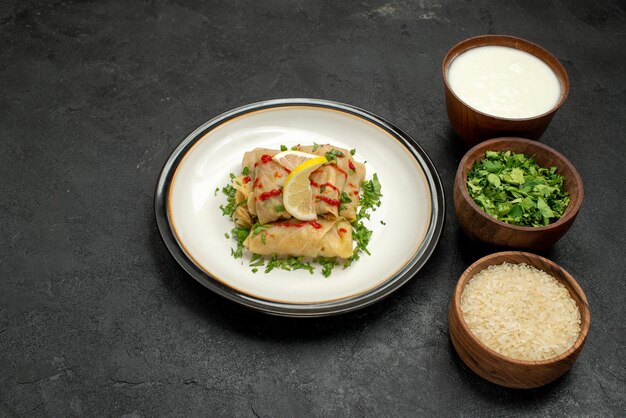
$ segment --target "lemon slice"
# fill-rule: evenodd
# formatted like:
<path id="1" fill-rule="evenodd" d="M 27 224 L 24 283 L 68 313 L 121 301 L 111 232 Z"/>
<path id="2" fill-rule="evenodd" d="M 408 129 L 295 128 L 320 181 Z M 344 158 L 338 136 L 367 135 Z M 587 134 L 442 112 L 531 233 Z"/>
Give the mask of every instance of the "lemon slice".
<path id="1" fill-rule="evenodd" d="M 283 205 L 290 214 L 297 219 L 304 221 L 315 220 L 317 217 L 313 200 L 309 177 L 311 173 L 328 161 L 324 156 L 316 156 L 315 158 L 309 159 L 296 166 L 287 177 L 283 189 Z"/>
<path id="2" fill-rule="evenodd" d="M 302 163 L 308 160 L 319 157 L 318 155 L 307 153 L 300 151 L 293 150 L 289 150 L 278 153 L 272 159 L 287 169 L 292 171 L 298 166 Z"/>

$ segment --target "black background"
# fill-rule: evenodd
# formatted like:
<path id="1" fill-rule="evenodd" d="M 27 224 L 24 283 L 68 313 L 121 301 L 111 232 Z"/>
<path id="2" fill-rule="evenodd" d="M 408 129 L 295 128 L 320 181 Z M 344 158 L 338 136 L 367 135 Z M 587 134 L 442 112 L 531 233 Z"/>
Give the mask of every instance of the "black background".
<path id="1" fill-rule="evenodd" d="M 625 2 L 507 1 L 362 1 L 109 1 L 97 2 L 3 1 L 0 11 L 0 416 L 171 415 L 277 416 L 488 415 L 623 415 L 626 407 L 625 188 L 626 18 Z M 337 317 L 305 320 L 272 317 L 237 306 L 207 291 L 179 268 L 160 240 L 153 215 L 153 190 L 162 164 L 181 139 L 201 123 L 236 106 L 280 97 L 312 97 L 346 102 L 381 115 L 414 137 L 436 163 L 447 197 L 445 232 L 433 257 L 412 281 L 389 298 L 369 308 Z M 447 50 L 464 38 L 485 33 L 510 34 L 538 43 L 558 57 L 570 75 L 571 94 L 540 141 L 564 153 L 579 170 L 585 185 L 585 202 L 570 232 L 545 255 L 568 270 L 579 282 L 590 300 L 592 324 L 588 341 L 572 371 L 551 385 L 530 391 L 506 390 L 478 378 L 461 362 L 450 345 L 446 312 L 455 282 L 469 263 L 498 249 L 471 244 L 459 229 L 452 204 L 453 176 L 465 149 L 449 127 L 443 100 L 441 63 Z"/>

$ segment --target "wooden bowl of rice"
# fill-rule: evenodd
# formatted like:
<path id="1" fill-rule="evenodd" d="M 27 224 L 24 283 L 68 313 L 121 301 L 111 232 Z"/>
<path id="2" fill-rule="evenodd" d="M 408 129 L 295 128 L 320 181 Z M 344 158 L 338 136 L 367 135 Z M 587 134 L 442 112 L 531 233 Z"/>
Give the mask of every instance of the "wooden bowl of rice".
<path id="1" fill-rule="evenodd" d="M 454 290 L 449 311 L 449 328 L 452 344 L 463 362 L 476 373 L 492 383 L 511 388 L 535 388 L 552 382 L 568 371 L 577 358 L 587 338 L 590 322 L 590 312 L 587 299 L 580 286 L 570 274 L 552 261 L 538 255 L 522 252 L 501 252 L 486 256 L 469 266 L 461 276 Z"/>

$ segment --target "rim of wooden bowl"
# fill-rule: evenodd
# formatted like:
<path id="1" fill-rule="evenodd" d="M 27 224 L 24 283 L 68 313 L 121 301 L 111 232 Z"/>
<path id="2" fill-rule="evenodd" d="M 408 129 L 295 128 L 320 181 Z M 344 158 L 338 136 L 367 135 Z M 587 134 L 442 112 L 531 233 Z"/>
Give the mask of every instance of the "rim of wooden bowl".
<path id="1" fill-rule="evenodd" d="M 446 87 L 454 97 L 466 106 L 476 112 L 487 117 L 502 121 L 529 121 L 541 118 L 557 111 L 565 101 L 568 96 L 570 87 L 569 77 L 564 67 L 561 63 L 554 55 L 544 48 L 539 45 L 525 39 L 508 35 L 480 35 L 474 37 L 468 38 L 461 41 L 452 47 L 446 54 L 442 63 L 442 76 Z M 528 53 L 536 57 L 546 64 L 555 74 L 559 82 L 561 89 L 560 97 L 556 104 L 547 111 L 541 114 L 525 118 L 509 118 L 498 116 L 483 112 L 471 106 L 459 97 L 450 86 L 448 82 L 448 71 L 451 64 L 456 57 L 470 49 L 483 46 L 502 46 L 517 49 Z"/>
<path id="2" fill-rule="evenodd" d="M 506 251 L 491 254 L 481 258 L 468 267 L 461 275 L 454 289 L 453 298 L 455 313 L 458 319 L 458 323 L 478 346 L 500 360 L 511 364 L 523 366 L 539 366 L 555 364 L 569 357 L 581 348 L 587 338 L 590 326 L 590 310 L 588 301 L 584 292 L 576 280 L 562 267 L 548 259 L 532 253 L 517 251 Z M 543 360 L 521 360 L 506 356 L 494 350 L 486 345 L 475 336 L 465 321 L 461 308 L 461 296 L 465 286 L 476 274 L 491 265 L 497 265 L 506 262 L 513 264 L 521 264 L 517 262 L 509 262 L 507 258 L 515 255 L 527 258 L 530 266 L 541 269 L 534 264 L 539 261 L 547 264 L 559 272 L 559 277 L 553 277 L 560 282 L 565 280 L 571 287 L 566 286 L 567 290 L 572 289 L 582 301 L 582 308 L 577 304 L 581 317 L 581 328 L 578 337 L 572 346 L 566 351 L 558 356 Z M 477 270 L 478 266 L 485 264 L 481 269 Z"/>
<path id="3" fill-rule="evenodd" d="M 469 149 L 460 161 L 455 178 L 455 182 L 458 182 L 461 195 L 474 211 L 479 216 L 501 227 L 517 231 L 535 231 L 539 232 L 544 231 L 549 231 L 569 222 L 577 215 L 584 199 L 584 189 L 582 179 L 575 167 L 565 156 L 556 150 L 546 145 L 535 140 L 515 137 L 500 137 L 481 142 Z M 570 201 L 562 217 L 556 221 L 544 226 L 521 226 L 507 223 L 494 218 L 477 205 L 467 191 L 467 173 L 469 170 L 464 169 L 471 155 L 479 149 L 488 150 L 491 145 L 502 143 L 514 143 L 525 144 L 538 148 L 542 151 L 552 155 L 572 172 L 574 176 L 565 178 L 565 181 L 571 181 L 576 184 L 579 192 L 576 200 Z M 478 157 L 471 162 L 473 166 L 476 161 L 485 152 L 482 152 Z"/>

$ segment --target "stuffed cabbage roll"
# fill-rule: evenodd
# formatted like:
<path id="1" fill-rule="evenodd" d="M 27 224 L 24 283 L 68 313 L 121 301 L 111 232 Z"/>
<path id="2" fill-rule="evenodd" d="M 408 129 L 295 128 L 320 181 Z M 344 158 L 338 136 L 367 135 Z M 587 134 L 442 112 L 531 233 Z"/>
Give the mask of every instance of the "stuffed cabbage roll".
<path id="1" fill-rule="evenodd" d="M 287 221 L 281 221 L 269 224 L 262 230 L 255 235 L 252 231 L 245 241 L 244 246 L 254 253 L 262 255 L 280 254 L 281 255 L 315 257 L 319 256 L 349 258 L 353 253 L 352 227 L 345 221 L 331 221 L 323 219 L 316 221 L 301 221 L 292 219 Z"/>
<path id="2" fill-rule="evenodd" d="M 300 148 L 301 151 L 324 156 L 328 154 L 332 155 L 335 159 L 333 164 L 328 164 L 321 167 L 312 173 L 310 178 L 314 201 L 315 201 L 316 213 L 329 219 L 336 219 L 339 215 L 341 203 L 341 195 L 344 189 L 350 169 L 351 155 L 347 150 L 327 144 L 323 145 L 305 146 Z"/>
<path id="3" fill-rule="evenodd" d="M 257 149 L 245 154 L 242 165 L 249 168 L 250 181 L 252 182 L 252 192 L 247 201 L 249 212 L 257 217 L 259 223 L 264 224 L 280 219 L 288 219 L 292 216 L 284 209 L 283 202 L 282 191 L 285 180 L 288 174 L 287 170 L 279 164 L 275 162 L 272 158 L 279 151 L 267 149 Z"/>
<path id="4" fill-rule="evenodd" d="M 252 191 L 252 184 L 254 184 L 255 176 L 255 172 L 254 165 L 257 160 L 257 149 L 245 153 L 242 162 L 242 171 L 247 172 L 247 180 L 250 186 L 250 191 Z M 253 193 L 249 193 L 246 197 L 247 201 L 247 205 L 248 211 L 252 216 L 256 217 L 256 207 Z"/>
<path id="5" fill-rule="evenodd" d="M 340 215 L 350 222 L 354 221 L 356 218 L 357 209 L 359 204 L 360 198 L 359 192 L 361 184 L 365 178 L 366 169 L 364 164 L 353 161 L 351 161 L 351 167 L 348 172 L 349 172 L 344 189 L 344 191 L 350 200 L 349 202 L 343 203 L 343 208 L 340 212 Z"/>
<path id="6" fill-rule="evenodd" d="M 250 177 L 246 175 L 232 178 L 231 186 L 236 190 L 235 197 L 235 203 L 236 205 L 234 213 L 234 220 L 238 227 L 250 228 L 254 223 L 253 217 L 250 213 L 247 204 L 249 196 L 252 195 L 252 183 Z"/>

